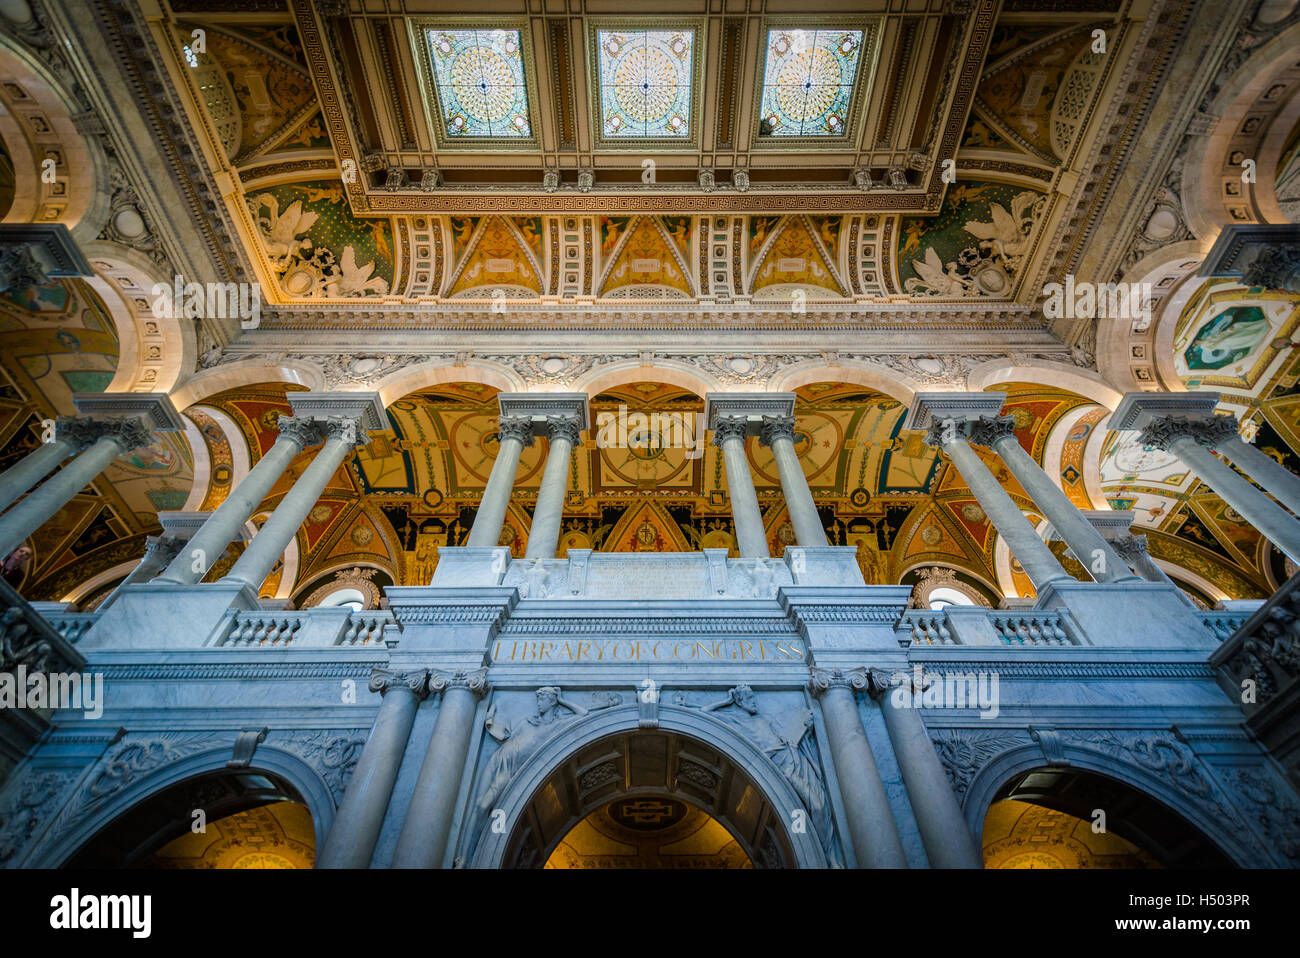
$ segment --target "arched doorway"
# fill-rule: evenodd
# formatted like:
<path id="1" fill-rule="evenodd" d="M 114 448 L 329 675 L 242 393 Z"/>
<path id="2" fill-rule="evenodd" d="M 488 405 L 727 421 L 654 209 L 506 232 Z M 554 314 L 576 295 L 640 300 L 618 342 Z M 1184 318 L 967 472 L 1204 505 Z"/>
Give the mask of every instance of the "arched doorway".
<path id="1" fill-rule="evenodd" d="M 1018 773 L 1001 788 L 986 812 L 982 834 L 985 868 L 1178 868 L 1232 868 L 1232 863 L 1211 841 L 1174 811 L 1139 790 L 1106 776 L 1074 768 L 1040 767 Z"/>
<path id="2" fill-rule="evenodd" d="M 723 752 L 694 737 L 669 731 L 636 729 L 602 738 L 573 752 L 553 770 L 528 801 L 507 843 L 503 867 L 631 868 L 640 867 L 793 867 L 796 858 L 780 815 L 750 775 Z"/>
<path id="3" fill-rule="evenodd" d="M 315 836 L 311 813 L 297 792 L 278 776 L 257 769 L 234 772 L 216 772 L 194 776 L 161 791 L 123 813 L 81 847 L 63 866 L 71 868 L 196 868 L 311 868 L 315 858 Z"/>

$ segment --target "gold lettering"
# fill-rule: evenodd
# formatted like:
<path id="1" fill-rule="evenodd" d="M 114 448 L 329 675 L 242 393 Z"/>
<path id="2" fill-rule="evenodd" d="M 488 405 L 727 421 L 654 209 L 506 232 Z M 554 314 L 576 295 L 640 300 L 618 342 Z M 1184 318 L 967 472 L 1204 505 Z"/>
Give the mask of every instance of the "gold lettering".
<path id="1" fill-rule="evenodd" d="M 548 660 L 551 658 L 551 650 L 554 644 L 550 642 L 541 642 L 539 645 L 539 659 L 544 658 Z"/>
<path id="2" fill-rule="evenodd" d="M 674 644 L 673 658 L 679 660 L 683 658 L 679 650 L 680 647 L 683 643 L 679 641 Z M 691 649 L 692 654 L 686 658 L 694 658 L 694 648 L 695 647 L 686 642 L 688 648 Z"/>
<path id="3" fill-rule="evenodd" d="M 707 644 L 700 640 L 696 640 L 695 645 L 697 653 L 702 652 L 706 653 L 711 658 L 716 658 L 715 650 L 711 651 L 708 647 Z"/>
<path id="4" fill-rule="evenodd" d="M 741 651 L 741 659 L 747 659 L 752 658 L 752 642 L 745 640 L 740 641 Z"/>

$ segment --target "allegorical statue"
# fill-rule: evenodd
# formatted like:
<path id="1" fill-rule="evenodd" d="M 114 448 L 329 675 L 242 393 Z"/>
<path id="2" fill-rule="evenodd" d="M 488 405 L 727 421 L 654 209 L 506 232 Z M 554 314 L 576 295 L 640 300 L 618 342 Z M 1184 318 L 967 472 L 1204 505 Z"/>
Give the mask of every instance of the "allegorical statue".
<path id="1" fill-rule="evenodd" d="M 817 767 L 817 758 L 813 741 L 807 734 L 812 725 L 812 712 L 803 706 L 778 719 L 760 714 L 755 694 L 748 685 L 742 684 L 729 690 L 727 698 L 701 708 L 706 712 L 712 712 L 738 729 L 767 755 L 793 787 L 804 804 L 824 848 L 830 849 L 832 837 L 830 809 L 826 791 Z"/>
<path id="2" fill-rule="evenodd" d="M 486 730 L 501 746 L 490 759 L 485 775 L 485 782 L 477 803 L 480 812 L 487 813 L 494 805 L 498 797 L 528 757 L 563 724 L 591 712 L 620 704 L 623 698 L 616 693 L 593 693 L 593 705 L 587 708 L 565 700 L 559 687 L 545 686 L 536 691 L 537 714 L 527 718 L 518 728 L 511 728 L 508 723 L 498 720 L 496 702 L 489 708 L 485 725 Z"/>

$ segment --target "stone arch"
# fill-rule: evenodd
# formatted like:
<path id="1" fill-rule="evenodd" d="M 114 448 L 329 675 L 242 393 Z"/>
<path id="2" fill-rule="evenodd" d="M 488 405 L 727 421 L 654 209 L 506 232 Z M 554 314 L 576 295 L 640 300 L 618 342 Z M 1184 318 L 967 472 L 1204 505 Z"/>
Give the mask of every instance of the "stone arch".
<path id="1" fill-rule="evenodd" d="M 72 117 L 82 109 L 39 59 L 10 38 L 0 35 L 0 79 L 22 91 L 24 97 L 0 112 L 0 133 L 14 161 L 15 201 L 3 220 L 8 223 L 60 223 L 72 230 L 78 243 L 90 240 L 100 230 L 107 215 L 109 196 L 104 188 L 106 166 L 101 148 L 78 129 Z M 54 183 L 46 183 L 40 175 L 41 164 L 48 156 L 56 159 Z M 6 101 L 16 94 L 6 93 Z"/>
<path id="2" fill-rule="evenodd" d="M 1296 22 L 1260 46 L 1221 87 L 1216 97 L 1205 112 L 1218 119 L 1206 134 L 1192 136 L 1182 177 L 1182 196 L 1190 229 L 1198 237 L 1211 240 L 1221 227 L 1232 222 L 1221 192 L 1222 173 L 1227 155 L 1242 126 L 1242 121 L 1282 74 L 1295 66 L 1295 51 L 1300 45 L 1300 22 Z M 1241 204 L 1255 207 L 1248 222 L 1259 222 L 1258 213 L 1279 212 L 1275 189 L 1275 165 L 1266 170 L 1262 163 L 1257 167 L 1256 180 L 1250 196 L 1242 195 Z M 1292 90 L 1291 100 L 1281 109 L 1294 112 L 1297 92 Z M 1274 116 L 1269 127 L 1284 125 Z M 1271 201 L 1260 201 L 1267 196 Z"/>
<path id="3" fill-rule="evenodd" d="M 656 358 L 652 365 L 644 365 L 637 360 L 628 360 L 598 366 L 576 380 L 572 388 L 594 397 L 609 389 L 622 385 L 646 381 L 667 383 L 686 390 L 702 398 L 710 392 L 725 391 L 723 387 L 714 378 L 703 373 L 699 368 L 684 362 Z"/>
<path id="4" fill-rule="evenodd" d="M 165 274 L 159 265 L 139 251 L 105 240 L 96 239 L 81 244 L 82 251 L 97 273 L 86 281 L 98 294 L 113 318 L 118 332 L 120 351 L 117 371 L 109 391 L 169 391 L 196 366 L 197 355 L 197 321 L 188 321 L 151 309 L 155 298 L 152 290 L 157 283 L 172 287 L 173 277 Z"/>
<path id="5" fill-rule="evenodd" d="M 615 707 L 585 716 L 565 726 L 564 734 L 553 736 L 525 762 L 496 803 L 505 812 L 506 829 L 500 833 L 482 827 L 470 859 L 470 868 L 505 868 L 506 855 L 530 803 L 541 786 L 558 767 L 582 749 L 617 734 L 638 731 L 640 711 L 635 704 Z M 748 773 L 754 785 L 773 808 L 786 809 L 804 808 L 796 792 L 756 746 L 733 729 L 697 709 L 661 704 L 657 731 L 674 733 L 698 740 L 722 754 Z M 797 868 L 827 868 L 827 856 L 810 828 L 800 835 L 791 833 L 780 825 Z"/>
<path id="6" fill-rule="evenodd" d="M 925 386 L 919 381 L 882 364 L 855 360 L 842 360 L 833 365 L 821 360 L 808 360 L 781 368 L 768 385 L 768 390 L 775 392 L 790 392 L 801 386 L 821 382 L 843 382 L 864 386 L 897 400 L 905 406 L 910 405 L 916 392 L 924 390 Z"/>
<path id="7" fill-rule="evenodd" d="M 197 374 L 173 390 L 170 395 L 177 410 L 181 411 L 210 397 L 231 389 L 265 383 L 301 384 L 311 390 L 322 391 L 326 389 L 324 373 L 315 365 L 297 360 L 284 360 L 274 363 L 258 358 L 221 365 Z"/>
<path id="8" fill-rule="evenodd" d="M 1241 867 L 1249 867 L 1251 850 L 1246 848 L 1230 822 L 1221 822 L 1189 799 L 1184 792 L 1172 788 L 1142 769 L 1090 748 L 1064 743 L 1062 749 L 1066 763 L 1057 765 L 1093 773 L 1132 789 L 1178 816 L 1227 859 Z M 983 825 L 989 809 L 1005 785 L 1018 775 L 1039 768 L 1049 767 L 1042 746 L 1026 744 L 1004 751 L 980 769 L 973 778 L 962 802 L 968 825 L 979 847 L 983 847 Z"/>
<path id="9" fill-rule="evenodd" d="M 365 388 L 378 392 L 385 407 L 410 394 L 429 387 L 453 382 L 470 382 L 490 386 L 502 392 L 520 392 L 529 389 L 524 380 L 505 365 L 485 361 L 471 360 L 459 365 L 449 365 L 444 361 L 435 360 L 400 369 Z"/>
<path id="10" fill-rule="evenodd" d="M 967 387 L 970 391 L 996 391 L 999 386 L 1006 383 L 1027 383 L 1041 385 L 1071 392 L 1113 410 L 1122 398 L 1122 393 L 1111 386 L 1095 371 L 1064 363 L 1045 360 L 1031 360 L 1021 364 L 1014 364 L 1001 360 L 993 360 L 974 367 L 968 376 Z"/>
<path id="11" fill-rule="evenodd" d="M 128 812 L 174 786 L 207 773 L 227 771 L 226 763 L 231 755 L 231 742 L 215 740 L 198 753 L 168 764 L 124 788 L 91 815 L 78 816 L 68 829 L 42 838 L 22 867 L 47 868 L 60 867 L 84 848 L 98 835 Z M 296 792 L 312 816 L 317 849 L 322 846 L 336 809 L 333 793 L 317 770 L 293 753 L 274 746 L 260 745 L 247 769 L 239 770 L 251 774 L 264 773 L 279 777 Z M 85 783 L 69 797 L 75 803 L 88 791 L 89 783 Z M 71 807 L 66 804 L 57 815 L 61 818 Z"/>

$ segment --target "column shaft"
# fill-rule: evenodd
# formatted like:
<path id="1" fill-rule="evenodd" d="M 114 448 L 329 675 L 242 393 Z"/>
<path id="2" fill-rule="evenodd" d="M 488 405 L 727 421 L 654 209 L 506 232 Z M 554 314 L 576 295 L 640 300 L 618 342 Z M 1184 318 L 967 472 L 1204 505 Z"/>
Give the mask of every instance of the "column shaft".
<path id="1" fill-rule="evenodd" d="M 97 611 L 103 611 L 114 603 L 125 586 L 152 579 L 180 549 L 182 543 L 170 537 L 151 537 L 147 539 L 145 555 L 133 570 L 122 580 L 108 597 L 98 605 Z"/>
<path id="2" fill-rule="evenodd" d="M 384 696 L 371 733 L 363 749 L 315 866 L 326 869 L 369 867 L 380 833 L 419 703 L 425 693 L 427 674 L 423 672 L 400 674 L 377 672 L 370 684 L 372 691 L 382 691 Z"/>
<path id="3" fill-rule="evenodd" d="M 499 432 L 499 449 L 466 543 L 468 547 L 492 547 L 497 546 L 513 490 L 522 451 L 525 447 L 525 437 L 530 445 L 533 439 L 521 428 L 508 428 L 508 423 L 503 422 Z"/>
<path id="4" fill-rule="evenodd" d="M 75 444 L 67 439 L 61 439 L 56 436 L 53 442 L 45 443 L 0 475 L 0 510 L 6 509 L 46 476 L 75 450 Z"/>
<path id="5" fill-rule="evenodd" d="M 222 581 L 244 583 L 257 590 L 280 558 L 346 456 L 356 444 L 355 422 L 351 429 L 332 429 L 332 434 L 270 516 Z"/>
<path id="6" fill-rule="evenodd" d="M 1092 576 L 1099 582 L 1134 581 L 1138 579 L 1083 514 L 1024 449 L 1010 431 L 992 440 L 991 447 L 1000 457 L 1012 474 Z"/>
<path id="7" fill-rule="evenodd" d="M 477 702 L 476 693 L 464 685 L 453 685 L 444 692 L 434 729 L 399 836 L 391 868 L 435 868 L 440 866 L 445 853 L 457 796 L 464 770 Z"/>
<path id="8" fill-rule="evenodd" d="M 769 558 L 770 554 L 752 476 L 747 458 L 743 433 L 736 431 L 728 434 L 718 443 L 722 451 L 739 553 L 742 557 Z"/>
<path id="9" fill-rule="evenodd" d="M 1255 447 L 1236 436 L 1216 446 L 1217 450 L 1292 512 L 1300 516 L 1300 478 L 1274 459 Z"/>
<path id="10" fill-rule="evenodd" d="M 552 420 L 548 451 L 525 554 L 526 559 L 553 559 L 556 555 L 570 466 L 570 454 L 578 438 L 576 420 Z"/>
<path id="11" fill-rule="evenodd" d="M 906 868 L 907 862 L 883 783 L 858 713 L 852 690 L 846 684 L 836 683 L 824 688 L 821 700 L 832 756 L 847 819 L 848 829 L 859 867 L 870 868 Z"/>
<path id="12" fill-rule="evenodd" d="M 983 868 L 983 857 L 975 842 L 910 694 L 904 704 L 895 704 L 893 691 L 886 680 L 877 684 L 880 693 L 879 703 L 926 852 L 933 868 Z"/>
<path id="13" fill-rule="evenodd" d="M 798 546 L 823 547 L 830 545 L 793 444 L 794 417 L 763 416 L 762 441 L 772 449 L 784 497 Z"/>
<path id="14" fill-rule="evenodd" d="M 280 436 L 267 452 L 235 487 L 221 504 L 205 521 L 159 578 L 163 581 L 185 585 L 198 582 L 238 535 L 241 528 L 297 455 L 320 438 L 320 433 L 315 424 L 305 420 L 280 417 Z"/>
<path id="15" fill-rule="evenodd" d="M 1070 578 L 1029 521 L 963 437 L 958 434 L 942 442 L 943 449 L 971 490 L 979 504 L 1039 592 L 1049 583 Z"/>
<path id="16" fill-rule="evenodd" d="M 1168 441 L 1168 448 L 1195 472 L 1214 492 L 1294 561 L 1300 562 L 1300 521 L 1288 513 L 1191 436 L 1179 436 Z"/>
<path id="17" fill-rule="evenodd" d="M 115 459 L 127 451 L 120 437 L 108 433 L 97 440 L 0 518 L 0 556 L 7 556 L 96 477 Z"/>

